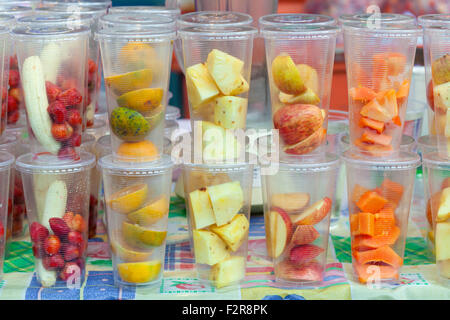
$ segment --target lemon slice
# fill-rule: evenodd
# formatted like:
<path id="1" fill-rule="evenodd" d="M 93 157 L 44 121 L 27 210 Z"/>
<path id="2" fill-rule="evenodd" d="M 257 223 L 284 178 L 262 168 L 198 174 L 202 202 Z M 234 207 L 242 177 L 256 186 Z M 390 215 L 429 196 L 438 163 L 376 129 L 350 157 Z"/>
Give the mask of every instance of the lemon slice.
<path id="1" fill-rule="evenodd" d="M 150 257 L 153 251 L 146 251 L 144 252 L 140 251 L 136 251 L 132 249 L 117 241 L 111 241 L 111 249 L 114 254 L 121 260 L 127 262 L 143 262 L 149 260 Z"/>
<path id="2" fill-rule="evenodd" d="M 148 203 L 141 208 L 135 211 L 128 214 L 128 218 L 133 222 L 142 226 L 149 226 L 156 222 L 167 215 L 169 210 L 169 203 L 166 197 L 162 195 L 156 201 L 152 201 Z"/>
<path id="3" fill-rule="evenodd" d="M 152 70 L 148 69 L 142 69 L 122 74 L 105 77 L 105 83 L 107 87 L 112 89 L 116 95 L 122 95 L 128 92 L 133 91 L 139 89 L 147 88 L 151 85 L 153 76 Z"/>
<path id="4" fill-rule="evenodd" d="M 119 275 L 122 280 L 126 282 L 133 283 L 145 283 L 153 280 L 157 278 L 161 270 L 161 263 L 158 259 L 153 261 L 139 262 L 123 263 L 119 263 L 117 266 Z"/>
<path id="5" fill-rule="evenodd" d="M 146 200 L 148 192 L 148 188 L 147 184 L 140 183 L 142 184 L 136 184 L 125 188 L 111 195 L 107 201 L 108 205 L 115 211 L 124 214 L 137 210 L 143 203 Z"/>

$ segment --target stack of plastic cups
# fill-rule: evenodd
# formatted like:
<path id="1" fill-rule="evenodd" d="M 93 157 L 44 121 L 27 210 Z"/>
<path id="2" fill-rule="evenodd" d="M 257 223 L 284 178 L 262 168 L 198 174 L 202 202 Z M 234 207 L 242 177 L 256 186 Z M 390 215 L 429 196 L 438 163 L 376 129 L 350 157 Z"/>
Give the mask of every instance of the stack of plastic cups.
<path id="1" fill-rule="evenodd" d="M 167 100 L 173 41 L 176 36 L 175 19 L 161 15 L 116 13 L 103 16 L 100 20 L 100 30 L 95 34 L 100 45 L 106 88 L 106 94 L 111 132 L 111 153 L 98 160 L 103 173 L 103 182 L 107 220 L 108 238 L 111 247 L 115 285 L 128 286 L 159 285 L 163 276 L 173 162 L 169 157 L 163 154 L 164 118 Z"/>
<path id="2" fill-rule="evenodd" d="M 345 54 L 349 94 L 350 148 L 342 156 L 346 163 L 350 230 L 351 236 L 353 276 L 355 281 L 377 286 L 382 282 L 395 282 L 399 279 L 400 269 L 403 264 L 403 259 L 416 170 L 420 163 L 420 157 L 415 153 L 401 151 L 401 142 L 417 40 L 420 30 L 415 24 L 414 18 L 402 15 L 382 13 L 378 15 L 365 14 L 340 16 L 343 29 Z"/>
<path id="3" fill-rule="evenodd" d="M 336 39 L 339 30 L 333 18 L 321 15 L 299 14 L 277 14 L 260 17 L 260 32 L 264 39 L 271 100 L 273 128 L 278 130 L 279 141 L 275 141 L 279 154 L 278 172 L 261 176 L 262 178 L 267 254 L 273 262 L 276 280 L 280 282 L 291 283 L 297 286 L 315 286 L 323 280 L 327 257 L 330 219 L 335 203 L 335 192 L 337 177 L 339 170 L 339 160 L 336 154 L 326 152 L 329 103 Z"/>
<path id="4" fill-rule="evenodd" d="M 436 133 L 437 147 L 437 152 L 422 153 L 425 189 L 429 198 L 427 204 L 427 217 L 432 223 L 434 246 L 440 278 L 448 285 L 450 284 L 450 216 L 449 212 L 450 196 L 450 78 L 450 14 L 438 14 L 434 15 L 427 15 L 419 17 L 419 21 L 424 28 L 424 40 L 425 76 L 429 95 L 433 98 L 429 101 L 434 112 L 434 128 Z"/>
<path id="5" fill-rule="evenodd" d="M 95 41 L 94 36 L 99 18 L 107 12 L 107 7 L 103 5 L 96 5 L 84 6 L 79 3 L 58 3 L 60 4 L 49 7 L 38 8 L 39 12 L 58 13 L 63 13 L 67 14 L 66 23 L 76 25 L 86 25 L 91 31 L 89 39 L 89 43 L 88 60 L 86 64 L 86 98 L 83 107 L 83 129 L 94 127 L 95 113 L 99 110 L 98 101 L 101 88 L 101 76 L 102 74 L 100 58 L 100 51 L 97 40 Z"/>
<path id="6" fill-rule="evenodd" d="M 100 171 L 98 185 L 99 186 L 97 194 L 98 204 L 97 210 L 98 214 L 102 216 L 103 227 L 104 225 L 105 229 L 107 225 L 105 212 L 106 208 L 104 195 L 104 191 L 103 178 Z M 111 148 L 111 139 L 110 135 L 106 135 L 99 138 L 95 144 L 95 148 L 97 152 L 97 159 L 101 159 L 103 157 L 112 153 Z"/>
<path id="7" fill-rule="evenodd" d="M 0 181 L 3 183 L 0 183 L 0 281 L 3 273 L 3 262 L 5 255 L 5 249 L 7 250 L 6 244 L 7 238 L 7 220 L 10 195 L 9 196 L 10 180 L 10 169 L 13 165 L 14 161 L 14 156 L 9 153 L 4 151 L 0 151 Z"/>
<path id="8" fill-rule="evenodd" d="M 225 13 L 200 13 L 195 17 L 203 17 L 200 25 L 182 27 L 178 32 L 181 38 L 192 131 L 194 139 L 183 151 L 183 174 L 185 201 L 188 212 L 188 219 L 191 249 L 194 253 L 197 273 L 201 280 L 218 289 L 233 287 L 241 283 L 245 276 L 250 215 L 253 167 L 243 156 L 244 144 L 243 138 L 246 122 L 253 44 L 253 39 L 258 30 L 246 25 L 224 23 L 224 16 L 240 17 L 244 15 L 231 12 Z"/>
<path id="9" fill-rule="evenodd" d="M 7 127 L 8 111 L 8 98 L 9 58 L 10 53 L 11 49 L 11 41 L 7 41 L 10 39 L 7 39 L 6 48 L 4 49 L 8 59 L 2 62 L 2 74 L 4 78 L 0 79 L 1 83 L 1 87 L 2 96 L 0 102 L 0 138 L 5 131 Z M 0 26 L 6 30 L 11 27 L 11 24 L 14 24 L 15 20 L 14 16 L 10 15 L 0 14 Z M 15 100 L 14 104 L 10 107 L 18 109 L 18 106 Z"/>
<path id="10" fill-rule="evenodd" d="M 29 223 L 30 236 L 32 241 L 37 279 L 44 287 L 58 287 L 79 288 L 85 277 L 85 266 L 87 243 L 90 170 L 95 165 L 95 158 L 92 154 L 80 151 L 82 126 L 80 121 L 85 81 L 85 64 L 87 60 L 89 29 L 82 27 L 78 28 L 60 25 L 23 25 L 15 27 L 12 32 L 15 43 L 27 117 L 31 153 L 20 156 L 16 161 L 16 169 L 21 173 Z"/>
<path id="11" fill-rule="evenodd" d="M 13 41 L 11 41 L 10 49 L 9 68 L 9 86 L 2 87 L 2 91 L 4 91 L 3 87 L 7 90 L 7 94 L 2 93 L 2 105 L 5 98 L 6 99 L 7 115 L 7 128 L 26 128 L 26 120 L 23 94 L 22 89 L 16 52 Z M 4 21 L 10 28 L 14 26 L 15 20 L 33 13 L 33 9 L 31 7 L 27 6 L 18 5 L 14 3 L 10 4 L 6 3 L 0 3 L 0 15 L 7 15 L 2 20 L 2 26 Z M 10 19 L 13 15 L 14 20 Z"/>

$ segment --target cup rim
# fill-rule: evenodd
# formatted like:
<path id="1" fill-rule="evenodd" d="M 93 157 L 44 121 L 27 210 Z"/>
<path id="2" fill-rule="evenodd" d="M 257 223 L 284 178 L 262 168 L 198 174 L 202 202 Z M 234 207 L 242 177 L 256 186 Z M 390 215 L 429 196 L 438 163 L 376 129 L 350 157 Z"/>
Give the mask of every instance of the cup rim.
<path id="1" fill-rule="evenodd" d="M 24 25 L 16 26 L 12 31 L 14 38 L 23 40 L 25 39 L 29 40 L 30 38 L 37 39 L 51 39 L 56 38 L 59 40 L 63 40 L 63 38 L 70 40 L 78 37 L 87 35 L 92 31 L 86 26 L 73 27 L 63 26 L 65 27 L 50 25 L 41 24 L 37 25 Z"/>
<path id="2" fill-rule="evenodd" d="M 430 14 L 422 15 L 417 18 L 418 20 L 418 24 L 425 28 L 433 26 L 436 24 L 439 25 L 445 25 L 450 28 L 450 13 L 441 13 L 439 14 Z M 441 19 L 444 18 L 445 16 L 445 19 Z"/>
<path id="3" fill-rule="evenodd" d="M 1 23 L 13 23 L 13 25 L 16 21 L 16 18 L 11 14 L 1 13 L 0 15 L 0 19 Z M 8 24 L 9 28 L 11 28 L 11 25 Z"/>
<path id="4" fill-rule="evenodd" d="M 417 143 L 419 147 L 425 146 L 426 147 L 436 148 L 437 151 L 438 142 L 437 139 L 438 139 L 437 135 L 433 135 L 430 134 L 421 136 L 417 139 Z M 422 141 L 426 139 L 427 141 Z M 430 140 L 431 138 L 431 142 Z"/>
<path id="5" fill-rule="evenodd" d="M 0 171 L 9 170 L 12 166 L 15 160 L 15 156 L 10 153 L 6 151 L 0 151 Z"/>
<path id="6" fill-rule="evenodd" d="M 80 159 L 76 161 L 68 162 L 54 163 L 56 162 L 40 162 L 33 160 L 33 153 L 27 153 L 22 155 L 17 158 L 15 168 L 19 171 L 23 173 L 33 173 L 56 174 L 62 174 L 80 172 L 87 170 L 89 170 L 94 167 L 96 159 L 92 153 L 82 151 L 78 154 L 80 154 Z"/>
<path id="7" fill-rule="evenodd" d="M 252 25 L 253 21 L 253 17 L 248 14 L 240 12 L 226 11 L 197 11 L 195 12 L 187 13 L 179 16 L 177 20 L 177 24 L 180 29 L 185 28 L 191 26 L 198 26 L 214 28 L 225 27 L 232 27 Z M 204 17 L 205 15 L 205 22 L 198 21 L 200 22 L 195 21 L 196 19 Z M 218 19 L 212 20 L 211 17 L 216 17 L 224 19 L 222 22 Z M 231 18 L 236 19 L 233 22 Z M 224 20 L 229 17 L 229 20 Z"/>
<path id="8" fill-rule="evenodd" d="M 292 157 L 293 161 L 289 161 L 285 158 L 279 161 L 278 166 L 278 171 L 289 171 L 312 172 L 317 172 L 330 171 L 339 167 L 340 163 L 340 157 L 335 153 L 326 152 L 319 154 L 308 154 L 297 156 Z"/>
<path id="9" fill-rule="evenodd" d="M 15 135 L 2 135 L 0 138 L 0 149 L 8 148 L 9 147 L 18 143 L 19 141 L 18 137 Z"/>
<path id="10" fill-rule="evenodd" d="M 100 169 L 109 174 L 115 175 L 130 176 L 152 176 L 164 174 L 169 170 L 173 168 L 174 164 L 169 155 L 164 154 L 158 159 L 153 161 L 145 162 L 129 162 L 115 161 L 112 153 L 104 156 L 99 159 L 97 164 Z"/>
<path id="11" fill-rule="evenodd" d="M 218 162 L 196 163 L 189 162 L 181 164 L 183 168 L 187 168 L 193 170 L 197 170 L 217 172 L 233 172 L 240 171 L 253 170 L 254 165 L 248 162 L 236 162 L 232 163 L 222 162 Z"/>
<path id="12" fill-rule="evenodd" d="M 181 38 L 185 38 L 192 37 L 192 38 L 203 37 L 211 38 L 211 40 L 221 40 L 225 41 L 234 40 L 242 40 L 242 38 L 249 38 L 253 37 L 257 34 L 258 30 L 254 27 L 248 26 L 224 27 L 208 27 L 192 26 L 179 29 L 178 34 Z"/>
<path id="13" fill-rule="evenodd" d="M 43 11 L 41 12 L 37 12 L 17 19 L 17 25 L 30 25 L 37 24 L 35 25 L 45 24 L 49 25 L 56 24 L 54 25 L 61 24 L 67 25 L 68 21 L 76 22 L 80 21 L 83 24 L 88 24 L 92 23 L 93 17 L 92 15 L 84 13 L 78 16 L 75 16 L 72 14 L 64 12 L 54 12 L 48 13 Z M 56 18 L 52 20 L 44 18 Z"/>
<path id="14" fill-rule="evenodd" d="M 292 25 L 300 27 L 310 25 L 337 25 L 337 20 L 330 16 L 322 14 L 296 13 L 275 13 L 263 16 L 259 18 L 258 22 L 261 29 L 266 28 L 270 26 L 274 27 L 281 26 Z"/>
<path id="15" fill-rule="evenodd" d="M 264 28 L 260 30 L 260 34 L 265 38 L 281 38 L 283 39 L 292 37 L 294 41 L 297 37 L 311 38 L 316 37 L 319 39 L 322 39 L 327 36 L 332 37 L 336 37 L 340 31 L 340 27 L 335 25 L 306 25 L 308 26 L 300 25 L 288 25 L 284 26 L 269 26 Z"/>
<path id="16" fill-rule="evenodd" d="M 342 153 L 341 157 L 347 165 L 369 170 L 386 171 L 391 171 L 406 170 L 416 168 L 420 165 L 421 162 L 418 154 L 414 152 L 404 151 L 398 151 L 386 156 L 378 157 L 370 157 L 366 155 L 351 149 Z"/>
<path id="17" fill-rule="evenodd" d="M 109 6 L 105 4 L 108 2 L 84 2 L 86 3 L 80 2 L 57 2 L 50 6 L 45 6 L 40 8 L 36 8 L 36 11 L 51 12 L 59 12 L 63 13 L 65 12 L 74 14 L 75 13 L 81 13 L 95 15 L 106 14 Z M 73 12 L 72 9 L 76 9 Z"/>
<path id="18" fill-rule="evenodd" d="M 0 13 L 5 14 L 10 14 L 14 16 L 19 16 L 23 14 L 32 13 L 33 9 L 30 7 L 24 6 L 17 3 L 11 2 L 13 3 L 0 3 Z"/>
<path id="19" fill-rule="evenodd" d="M 135 13 L 141 12 L 139 13 L 145 12 L 163 15 L 167 15 L 171 17 L 176 17 L 180 15 L 182 11 L 178 8 L 170 8 L 163 6 L 147 6 L 143 5 L 141 6 L 116 6 L 112 7 L 108 10 L 108 14 L 121 13 L 128 13 L 137 12 Z"/>
<path id="20" fill-rule="evenodd" d="M 82 138 L 81 147 L 85 146 L 89 144 L 95 144 L 96 140 L 95 136 L 85 131 L 84 133 L 83 131 Z"/>
<path id="21" fill-rule="evenodd" d="M 429 152 L 422 155 L 422 162 L 424 167 L 435 169 L 443 169 L 450 170 L 450 164 L 449 160 L 440 156 L 438 151 L 433 151 L 435 152 Z"/>
<path id="22" fill-rule="evenodd" d="M 377 17 L 370 13 L 361 13 L 359 14 L 345 14 L 340 16 L 338 20 L 339 25 L 341 25 L 344 32 L 360 33 L 371 36 L 376 34 L 380 34 L 384 37 L 388 37 L 410 36 L 411 33 L 416 34 L 421 33 L 422 29 L 418 26 L 417 26 L 415 18 L 411 16 L 403 14 L 389 13 L 382 13 Z M 374 24 L 378 21 L 381 26 L 375 27 L 369 26 L 369 21 Z"/>

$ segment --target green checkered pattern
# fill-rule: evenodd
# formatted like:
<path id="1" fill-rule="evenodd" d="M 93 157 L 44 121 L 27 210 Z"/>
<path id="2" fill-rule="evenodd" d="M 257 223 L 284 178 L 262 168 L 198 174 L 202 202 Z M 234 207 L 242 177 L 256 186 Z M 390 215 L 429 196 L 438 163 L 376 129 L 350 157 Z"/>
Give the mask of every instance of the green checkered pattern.
<path id="1" fill-rule="evenodd" d="M 416 265 L 433 264 L 435 263 L 435 259 L 432 253 L 429 249 L 424 239 L 420 237 L 409 237 L 406 241 L 405 253 L 404 262 L 405 265 Z M 333 244 L 335 249 L 336 257 L 341 263 L 352 263 L 351 252 L 351 237 L 343 237 L 332 235 Z"/>
<path id="2" fill-rule="evenodd" d="M 24 241 L 11 241 L 8 245 L 7 249 L 9 253 L 7 258 L 5 260 L 3 269 L 4 273 L 15 272 L 34 272 L 34 258 L 32 252 L 32 247 L 30 242 Z"/>
<path id="3" fill-rule="evenodd" d="M 175 196 L 171 198 L 169 213 L 169 218 L 178 217 L 185 217 L 186 215 L 186 210 L 185 203 L 184 199 L 180 198 L 180 197 Z"/>

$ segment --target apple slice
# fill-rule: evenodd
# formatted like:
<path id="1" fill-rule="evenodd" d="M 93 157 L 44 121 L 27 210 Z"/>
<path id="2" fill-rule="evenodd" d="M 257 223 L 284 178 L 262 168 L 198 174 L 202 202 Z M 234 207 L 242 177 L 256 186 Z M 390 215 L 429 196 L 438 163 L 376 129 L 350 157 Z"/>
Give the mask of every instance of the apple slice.
<path id="1" fill-rule="evenodd" d="M 447 187 L 441 191 L 440 201 L 438 207 L 436 220 L 437 222 L 441 222 L 446 221 L 449 217 L 450 219 L 450 187 Z"/>
<path id="2" fill-rule="evenodd" d="M 271 258 L 278 258 L 282 254 L 290 240 L 292 233 L 292 223 L 289 216 L 285 211 L 280 208 L 273 207 L 268 215 L 268 219 L 266 227 L 266 235 L 267 233 L 266 241 L 268 253 Z"/>
<path id="3" fill-rule="evenodd" d="M 314 282 L 323 280 L 323 269 L 320 263 L 314 260 L 308 263 L 301 266 L 298 266 L 287 259 L 286 259 L 278 263 L 275 267 L 275 272 L 278 278 L 290 281 L 301 281 Z"/>
<path id="4" fill-rule="evenodd" d="M 319 237 L 319 233 L 313 226 L 309 225 L 298 225 L 295 230 L 292 236 L 291 243 L 293 245 L 302 245 L 309 244 L 313 242 Z"/>
<path id="5" fill-rule="evenodd" d="M 307 245 L 303 245 L 297 246 L 291 249 L 289 257 L 289 260 L 293 263 L 297 265 L 301 265 L 309 262 L 314 259 L 318 256 L 323 252 L 325 251 L 324 249 L 318 246 L 310 244 L 305 244 Z"/>
<path id="6" fill-rule="evenodd" d="M 313 204 L 300 214 L 298 215 L 292 216 L 292 223 L 299 225 L 314 225 L 321 221 L 321 220 L 325 218 L 330 211 L 332 204 L 332 199 L 326 197 Z"/>
<path id="7" fill-rule="evenodd" d="M 271 198 L 271 206 L 280 208 L 289 213 L 299 212 L 305 208 L 309 204 L 310 198 L 309 193 L 297 192 L 293 192 L 291 193 L 283 193 L 273 194 Z"/>

